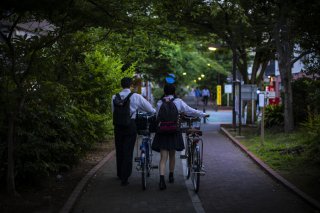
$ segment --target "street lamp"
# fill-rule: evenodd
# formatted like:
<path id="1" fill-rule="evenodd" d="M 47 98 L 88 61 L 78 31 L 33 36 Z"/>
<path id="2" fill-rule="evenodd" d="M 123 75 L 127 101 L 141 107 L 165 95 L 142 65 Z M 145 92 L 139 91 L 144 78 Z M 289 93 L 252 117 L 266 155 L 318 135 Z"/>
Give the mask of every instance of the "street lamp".
<path id="1" fill-rule="evenodd" d="M 204 78 L 206 76 L 203 74 L 201 74 L 201 77 Z"/>
<path id="2" fill-rule="evenodd" d="M 184 72 L 183 74 L 185 77 L 186 73 L 186 72 Z"/>
<path id="3" fill-rule="evenodd" d="M 216 51 L 218 49 L 216 47 L 210 46 L 207 48 L 211 51 Z"/>

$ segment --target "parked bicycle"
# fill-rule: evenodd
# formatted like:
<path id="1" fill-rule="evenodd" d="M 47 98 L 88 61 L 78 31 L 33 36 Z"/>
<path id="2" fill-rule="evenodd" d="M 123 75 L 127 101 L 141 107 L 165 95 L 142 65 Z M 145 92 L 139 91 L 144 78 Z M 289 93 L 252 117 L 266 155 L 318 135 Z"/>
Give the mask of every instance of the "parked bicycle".
<path id="1" fill-rule="evenodd" d="M 147 187 L 148 179 L 150 176 L 152 169 L 155 169 L 159 167 L 156 165 L 152 165 L 152 155 L 153 157 L 151 146 L 152 140 L 151 136 L 151 132 L 153 132 L 152 127 L 153 122 L 155 122 L 155 114 L 146 113 L 138 112 L 137 117 L 137 125 L 138 135 L 142 135 L 141 143 L 139 147 L 139 150 L 137 150 L 137 158 L 136 156 L 134 161 L 138 163 L 136 168 L 140 173 L 141 171 L 142 184 L 142 188 L 144 191 Z M 139 151 L 140 149 L 140 153 L 138 153 Z"/>
<path id="2" fill-rule="evenodd" d="M 199 192 L 200 182 L 200 176 L 206 175 L 203 167 L 203 141 L 201 137 L 202 136 L 202 132 L 200 129 L 201 122 L 201 118 L 197 117 L 192 117 L 184 115 L 181 115 L 181 123 L 185 125 L 181 126 L 182 131 L 186 133 L 186 137 L 185 142 L 186 142 L 185 149 L 185 155 L 181 155 L 181 158 L 187 160 L 187 172 L 186 177 L 187 179 L 191 178 L 195 192 Z"/>

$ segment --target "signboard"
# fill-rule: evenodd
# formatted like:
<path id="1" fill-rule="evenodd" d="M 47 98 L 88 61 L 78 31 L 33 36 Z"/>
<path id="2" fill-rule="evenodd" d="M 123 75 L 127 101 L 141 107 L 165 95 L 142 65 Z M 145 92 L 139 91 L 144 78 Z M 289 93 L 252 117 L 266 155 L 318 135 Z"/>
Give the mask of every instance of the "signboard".
<path id="1" fill-rule="evenodd" d="M 268 99 L 269 98 L 272 99 L 276 97 L 275 92 L 276 91 L 266 91 L 266 95 Z"/>
<path id="2" fill-rule="evenodd" d="M 224 87 L 224 93 L 230 93 L 231 95 L 232 91 L 232 85 L 230 84 L 225 84 Z"/>
<path id="3" fill-rule="evenodd" d="M 221 105 L 221 85 L 217 85 L 217 99 L 216 102 L 217 100 L 217 105 Z"/>
<path id="4" fill-rule="evenodd" d="M 245 85 L 241 85 L 241 100 L 257 100 L 257 85 L 251 84 L 243 84 Z"/>
<path id="5" fill-rule="evenodd" d="M 259 107 L 264 107 L 265 105 L 265 94 L 263 93 L 259 93 Z"/>

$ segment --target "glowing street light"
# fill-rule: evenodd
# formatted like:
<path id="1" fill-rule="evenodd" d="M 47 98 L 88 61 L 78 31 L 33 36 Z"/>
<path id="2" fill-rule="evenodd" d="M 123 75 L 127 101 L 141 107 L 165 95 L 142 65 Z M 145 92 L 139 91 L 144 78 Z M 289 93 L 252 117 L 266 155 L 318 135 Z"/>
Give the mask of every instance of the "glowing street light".
<path id="1" fill-rule="evenodd" d="M 197 81 L 198 80 L 194 80 L 195 84 Z"/>
<path id="2" fill-rule="evenodd" d="M 211 51 L 216 51 L 218 49 L 215 47 L 210 46 L 207 48 Z"/>
<path id="3" fill-rule="evenodd" d="M 186 73 L 186 72 L 184 72 L 183 74 L 185 77 Z"/>
<path id="4" fill-rule="evenodd" d="M 201 77 L 199 77 L 198 80 L 201 80 Z"/>
<path id="5" fill-rule="evenodd" d="M 208 62 L 207 66 L 211 66 L 210 62 L 209 64 Z"/>
<path id="6" fill-rule="evenodd" d="M 206 76 L 203 74 L 201 74 L 201 77 L 204 78 Z"/>

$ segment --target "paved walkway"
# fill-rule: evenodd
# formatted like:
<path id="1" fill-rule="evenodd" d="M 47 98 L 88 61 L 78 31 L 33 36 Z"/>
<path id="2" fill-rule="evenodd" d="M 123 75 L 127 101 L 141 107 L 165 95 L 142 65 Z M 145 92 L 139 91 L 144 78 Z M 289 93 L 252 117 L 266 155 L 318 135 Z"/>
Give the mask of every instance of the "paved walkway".
<path id="1" fill-rule="evenodd" d="M 114 157 L 105 164 L 90 182 L 76 204 L 73 210 L 74 213 L 87 212 L 93 213 L 116 212 L 232 212 L 250 212 L 255 213 L 266 212 L 279 213 L 288 212 L 292 213 L 305 212 L 317 212 L 304 201 L 281 185 L 276 182 L 262 170 L 250 159 L 227 139 L 227 138 L 219 133 L 219 125 L 213 124 L 203 124 L 205 146 L 204 161 L 207 174 L 201 178 L 200 189 L 198 196 L 193 192 L 189 181 L 185 181 L 183 170 L 184 160 L 179 159 L 180 153 L 177 153 L 176 162 L 175 183 L 171 184 L 167 183 L 167 189 L 163 191 L 158 190 L 158 184 L 159 178 L 158 171 L 154 170 L 150 178 L 150 182 L 149 187 L 146 191 L 142 191 L 140 174 L 135 169 L 135 162 L 133 173 L 129 180 L 130 184 L 127 186 L 120 186 L 120 182 L 116 179 L 115 162 Z M 159 153 L 155 153 L 154 161 L 156 164 L 159 160 Z"/>
<path id="2" fill-rule="evenodd" d="M 201 179 L 201 186 L 199 196 L 203 206 L 206 212 L 250 212 L 254 213 L 297 212 L 316 212 L 307 203 L 278 183 L 257 166 L 257 165 L 224 136 L 217 131 L 212 131 L 212 125 L 208 125 L 204 127 L 204 141 L 206 141 L 206 146 L 204 156 L 206 163 L 207 174 Z"/>

